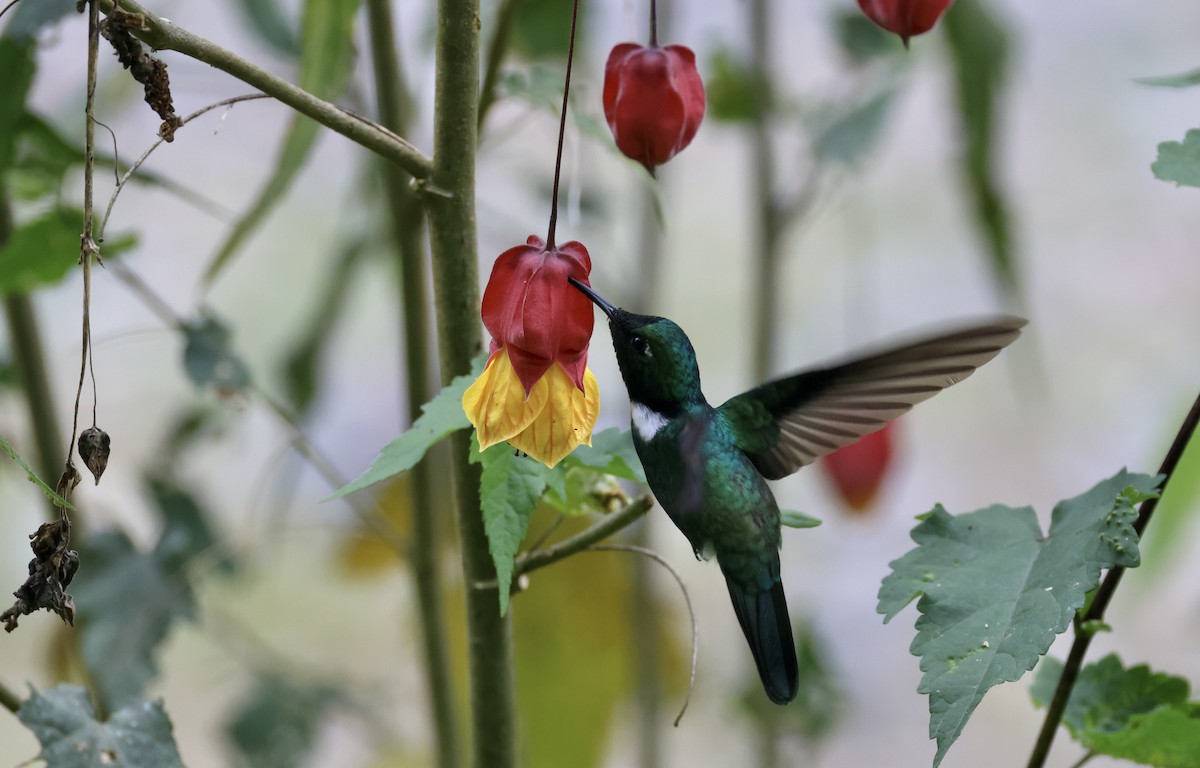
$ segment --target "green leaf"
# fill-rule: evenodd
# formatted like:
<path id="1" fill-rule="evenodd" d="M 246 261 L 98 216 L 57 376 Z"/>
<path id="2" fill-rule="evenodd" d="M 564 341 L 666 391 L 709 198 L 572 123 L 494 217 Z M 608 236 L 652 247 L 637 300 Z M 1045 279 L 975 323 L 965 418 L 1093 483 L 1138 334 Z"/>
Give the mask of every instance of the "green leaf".
<path id="1" fill-rule="evenodd" d="M 855 105 L 837 117 L 815 137 L 813 150 L 816 157 L 823 162 L 851 166 L 858 162 L 876 146 L 890 112 L 895 92 L 886 89 L 863 103 Z"/>
<path id="2" fill-rule="evenodd" d="M 235 392 L 243 389 L 250 383 L 250 374 L 245 364 L 232 349 L 231 334 L 227 327 L 210 315 L 205 315 L 194 321 L 185 322 L 182 327 L 185 343 L 183 364 L 188 377 L 199 387 L 212 385 L 222 392 Z"/>
<path id="3" fill-rule="evenodd" d="M 153 655 L 176 620 L 193 618 L 195 613 L 194 597 L 179 564 L 168 561 L 158 550 L 148 553 L 140 552 L 123 532 L 105 531 L 90 537 L 81 557 L 87 568 L 87 577 L 74 581 L 74 591 L 83 655 L 98 693 L 110 711 L 125 705 L 142 693 L 146 685 L 159 672 Z M 165 531 L 163 539 L 167 540 L 171 534 Z"/>
<path id="4" fill-rule="evenodd" d="M 1036 664 L 1055 638 L 1067 628 L 1090 590 L 1096 586 L 1101 570 L 1115 566 L 1135 567 L 1139 562 L 1134 500 L 1154 492 L 1161 479 L 1122 471 L 1078 497 L 1058 503 L 1052 512 L 1049 533 L 1043 535 L 1032 507 L 1014 508 L 998 505 L 953 517 L 939 504 L 911 532 L 919 546 L 891 564 L 893 571 L 882 581 L 877 609 L 889 621 L 910 602 L 919 597 L 917 635 L 909 650 L 920 658 L 924 675 L 917 691 L 929 695 L 930 735 L 939 743 L 933 765 L 939 764 L 989 687 L 1018 679 Z"/>
<path id="5" fill-rule="evenodd" d="M 346 87 L 353 64 L 353 19 L 360 0 L 306 0 L 302 24 L 299 87 L 323 99 L 332 99 Z M 206 270 L 205 281 L 211 283 L 284 196 L 306 162 L 317 137 L 319 126 L 309 118 L 297 114 L 290 125 L 272 175 L 257 198 L 233 229 Z"/>
<path id="6" fill-rule="evenodd" d="M 181 486 L 170 474 L 163 473 L 148 476 L 145 481 L 147 491 L 153 501 L 164 524 L 163 532 L 153 552 L 167 569 L 181 570 L 191 558 L 213 551 L 220 543 L 209 521 L 210 516 L 200 504 L 195 495 Z M 227 573 L 231 571 L 234 564 L 232 560 L 226 559 L 219 564 L 220 569 Z"/>
<path id="7" fill-rule="evenodd" d="M 33 40 L 19 40 L 9 36 L 10 29 L 6 29 L 4 37 L 0 37 L 0 80 L 0 175 L 4 174 L 12 164 L 15 148 L 16 127 L 25 111 L 25 100 L 36 69 L 35 46 Z"/>
<path id="8" fill-rule="evenodd" d="M 1185 88 L 1200 85 L 1200 69 L 1196 69 L 1168 76 L 1147 77 L 1134 79 L 1137 83 L 1156 87 L 1177 88 Z"/>
<path id="9" fill-rule="evenodd" d="M 1158 145 L 1158 157 L 1151 167 L 1155 177 L 1161 180 L 1174 182 L 1182 186 L 1200 187 L 1200 129 L 1192 129 L 1186 133 L 1183 142 L 1163 142 Z"/>
<path id="10" fill-rule="evenodd" d="M 174 740 L 171 721 L 160 704 L 137 700 L 116 711 L 104 722 L 98 722 L 87 692 L 84 688 L 64 684 L 42 692 L 34 691 L 17 712 L 17 716 L 37 737 L 43 749 L 37 757 L 53 768 L 184 768 Z"/>
<path id="11" fill-rule="evenodd" d="M 531 515 L 546 488 L 551 470 L 541 463 L 527 457 L 519 455 L 507 444 L 493 446 L 482 453 L 483 468 L 480 489 L 480 500 L 485 531 L 496 571 L 501 616 L 507 612 L 514 560 L 527 529 Z"/>
<path id="12" fill-rule="evenodd" d="M 76 13 L 76 0 L 36 0 L 36 2 L 26 2 L 18 3 L 7 26 L 0 35 L 0 39 L 26 40 L 34 37 L 46 26 L 69 14 Z M 8 72 L 4 68 L 0 66 L 0 72 Z"/>
<path id="13" fill-rule="evenodd" d="M 635 482 L 645 483 L 646 479 L 640 460 L 633 445 L 631 431 L 611 428 L 592 434 L 592 445 L 580 445 L 562 461 L 569 466 L 576 466 L 590 468 L 600 472 Z"/>
<path id="14" fill-rule="evenodd" d="M 719 47 L 708 57 L 705 86 L 708 115 L 714 120 L 734 123 L 751 121 L 763 110 L 770 108 L 769 84 L 759 82 L 752 68 L 727 47 Z"/>
<path id="15" fill-rule="evenodd" d="M 799 529 L 817 527 L 823 522 L 820 519 L 795 510 L 780 510 L 782 525 Z"/>
<path id="16" fill-rule="evenodd" d="M 853 64 L 863 64 L 880 57 L 902 51 L 902 45 L 895 36 L 887 33 L 871 21 L 861 12 L 848 10 L 836 14 L 833 19 L 836 36 L 841 51 Z"/>
<path id="17" fill-rule="evenodd" d="M 257 768 L 289 768 L 304 764 L 313 746 L 320 721 L 337 695 L 336 691 L 325 686 L 294 683 L 275 675 L 264 675 L 259 678 L 247 697 L 238 704 L 225 725 L 225 734 L 243 756 L 245 765 Z"/>
<path id="18" fill-rule="evenodd" d="M 1145 664 L 1125 669 L 1116 654 L 1112 654 L 1082 668 L 1072 691 L 1062 720 L 1074 738 L 1089 751 L 1163 768 L 1195 768 L 1200 750 L 1200 703 L 1188 701 L 1189 686 L 1186 680 L 1150 670 Z M 1031 694 L 1037 706 L 1046 706 L 1052 697 L 1062 670 L 1062 663 L 1048 656 L 1039 666 Z"/>
<path id="19" fill-rule="evenodd" d="M 972 201 L 975 223 L 987 245 L 995 278 L 1005 291 L 1015 293 L 1019 286 L 1014 259 L 1013 236 L 1009 206 L 996 175 L 1000 113 L 1002 108 L 1000 97 L 1009 68 L 1010 34 L 1005 25 L 990 12 L 983 0 L 959 0 L 941 20 L 953 62 L 963 144 L 962 169 Z"/>
<path id="20" fill-rule="evenodd" d="M 517 0 L 517 9 L 513 22 L 510 45 L 514 52 L 527 59 L 565 59 L 568 48 L 572 11 L 571 4 L 555 0 Z M 578 25 L 580 29 L 588 29 L 588 5 L 583 3 L 579 10 Z"/>
<path id="21" fill-rule="evenodd" d="M 294 30 L 288 21 L 276 0 L 238 0 L 237 4 L 245 17 L 259 37 L 278 52 L 290 58 L 297 58 L 300 54 L 300 43 Z"/>
<path id="22" fill-rule="evenodd" d="M 0 294 L 23 293 L 61 281 L 78 262 L 80 254 L 80 236 L 82 221 L 82 210 L 58 208 L 18 227 L 13 233 L 7 244 L 0 248 Z M 104 257 L 116 256 L 132 247 L 137 241 L 128 236 L 108 239 L 102 253 Z"/>
<path id="23" fill-rule="evenodd" d="M 15 448 L 0 434 L 0 447 L 16 462 L 25 470 L 29 481 L 40 487 L 45 495 L 55 506 L 74 511 L 73 505 L 55 492 L 46 482 L 39 478 L 31 466 L 21 458 Z"/>
<path id="24" fill-rule="evenodd" d="M 358 491 L 412 469 L 432 446 L 453 432 L 471 426 L 462 407 L 462 395 L 482 371 L 484 357 L 474 360 L 472 373 L 456 377 L 422 408 L 422 414 L 409 429 L 383 447 L 368 469 L 357 478 L 324 499 L 327 502 Z"/>

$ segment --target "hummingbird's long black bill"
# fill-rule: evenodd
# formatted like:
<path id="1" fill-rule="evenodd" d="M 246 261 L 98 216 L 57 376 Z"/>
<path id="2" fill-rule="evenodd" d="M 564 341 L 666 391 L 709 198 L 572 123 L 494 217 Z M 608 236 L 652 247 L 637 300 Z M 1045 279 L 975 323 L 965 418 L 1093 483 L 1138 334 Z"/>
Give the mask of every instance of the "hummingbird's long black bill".
<path id="1" fill-rule="evenodd" d="M 598 294 L 590 287 L 572 277 L 567 277 L 568 281 L 577 289 L 584 294 L 611 318 L 617 308 Z"/>

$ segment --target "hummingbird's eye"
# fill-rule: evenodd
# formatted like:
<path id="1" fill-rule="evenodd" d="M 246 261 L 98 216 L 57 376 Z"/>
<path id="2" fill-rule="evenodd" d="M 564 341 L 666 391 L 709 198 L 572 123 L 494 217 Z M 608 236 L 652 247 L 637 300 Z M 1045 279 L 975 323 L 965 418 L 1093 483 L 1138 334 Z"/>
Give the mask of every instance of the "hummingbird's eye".
<path id="1" fill-rule="evenodd" d="M 635 335 L 631 339 L 631 344 L 638 352 L 644 356 L 651 357 L 651 351 L 649 343 L 643 337 Z"/>

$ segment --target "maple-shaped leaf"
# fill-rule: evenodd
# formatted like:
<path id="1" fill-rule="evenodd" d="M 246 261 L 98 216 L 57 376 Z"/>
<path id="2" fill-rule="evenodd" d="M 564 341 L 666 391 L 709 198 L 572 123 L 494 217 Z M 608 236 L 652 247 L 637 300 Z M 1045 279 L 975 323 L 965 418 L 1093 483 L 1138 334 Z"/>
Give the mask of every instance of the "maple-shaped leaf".
<path id="1" fill-rule="evenodd" d="M 922 679 L 917 691 L 929 695 L 930 735 L 939 744 L 933 763 L 937 767 L 988 689 L 997 684 L 1017 680 L 1036 663 L 1084 604 L 1086 594 L 1097 586 L 1101 570 L 1115 566 L 1134 567 L 1140 563 L 1135 505 L 1154 495 L 1161 479 L 1122 471 L 1078 497 L 1061 502 L 1053 509 L 1049 533 L 1042 534 L 1034 508 L 996 505 L 954 517 L 939 505 L 924 517 L 911 534 L 919 546 L 891 564 L 892 571 L 881 584 L 877 609 L 888 621 L 913 600 L 918 598 L 917 635 L 909 649 L 921 659 Z"/>
<path id="2" fill-rule="evenodd" d="M 41 692 L 34 690 L 18 711 L 17 716 L 37 737 L 43 749 L 37 757 L 55 768 L 94 768 L 98 766 L 117 768 L 184 768 L 174 740 L 171 721 L 160 704 L 133 699 L 103 722 L 98 721 L 87 692 L 84 688 L 65 684 Z"/>
<path id="3" fill-rule="evenodd" d="M 1089 751 L 1162 768 L 1195 768 L 1200 750 L 1200 702 L 1189 701 L 1189 683 L 1184 679 L 1152 671 L 1146 664 L 1125 669 L 1116 653 L 1083 667 L 1074 685 L 1062 719 L 1074 739 Z M 1036 705 L 1046 706 L 1053 696 L 1062 670 L 1062 662 L 1048 656 L 1039 666 L 1031 693 Z"/>

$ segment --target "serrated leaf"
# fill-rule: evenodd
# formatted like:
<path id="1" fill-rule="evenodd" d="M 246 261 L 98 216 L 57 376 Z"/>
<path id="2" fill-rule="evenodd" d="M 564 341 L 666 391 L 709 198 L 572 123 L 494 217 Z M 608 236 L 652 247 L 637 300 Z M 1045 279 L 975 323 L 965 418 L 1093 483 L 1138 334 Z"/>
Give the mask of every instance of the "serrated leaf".
<path id="1" fill-rule="evenodd" d="M 383 447 L 368 469 L 357 478 L 324 499 L 330 501 L 361 490 L 412 469 L 432 446 L 453 432 L 471 426 L 462 407 L 462 395 L 482 370 L 484 358 L 474 359 L 472 372 L 455 378 L 426 404 L 422 408 L 422 413 L 409 429 Z M 478 444 L 473 444 L 472 456 L 478 455 Z"/>
<path id="2" fill-rule="evenodd" d="M 225 725 L 225 734 L 242 755 L 245 765 L 257 768 L 289 768 L 303 764 L 312 749 L 321 719 L 337 696 L 337 691 L 324 686 L 296 683 L 274 675 L 266 675 L 259 678 L 251 691 L 235 708 Z"/>
<path id="3" fill-rule="evenodd" d="M 633 445 L 631 431 L 614 428 L 610 428 L 592 435 L 592 445 L 580 445 L 563 460 L 569 466 L 587 467 L 609 475 L 636 482 L 645 483 L 646 479 L 640 460 Z"/>
<path id="4" fill-rule="evenodd" d="M 1156 178 L 1166 181 L 1171 181 L 1183 186 L 1200 187 L 1200 129 L 1193 129 L 1186 132 L 1183 142 L 1163 142 L 1158 145 L 1158 157 L 1151 167 Z"/>
<path id="5" fill-rule="evenodd" d="M 855 105 L 835 119 L 815 138 L 813 150 L 815 155 L 822 162 L 851 166 L 861 160 L 877 143 L 888 118 L 895 93 L 890 90 L 885 90 L 861 104 Z"/>
<path id="6" fill-rule="evenodd" d="M 214 317 L 205 315 L 193 321 L 184 322 L 181 329 L 185 338 L 185 345 L 183 363 L 187 375 L 198 387 L 213 386 L 221 392 L 236 392 L 245 388 L 250 382 L 249 370 L 232 349 L 231 334 L 228 328 Z"/>
<path id="7" fill-rule="evenodd" d="M 323 99 L 331 99 L 344 89 L 352 70 L 353 58 L 353 19 L 360 0 L 306 0 L 302 19 L 299 87 Z M 283 197 L 305 164 L 315 143 L 319 128 L 310 118 L 297 114 L 293 119 L 285 138 L 273 172 L 256 199 L 234 227 L 206 270 L 204 279 L 211 284 L 237 251 L 258 228 Z"/>
<path id="8" fill-rule="evenodd" d="M 123 706 L 142 693 L 147 683 L 157 675 L 156 650 L 176 620 L 193 618 L 195 613 L 194 595 L 180 568 L 171 566 L 156 552 L 145 553 L 138 550 L 123 532 L 105 531 L 90 537 L 80 559 L 87 565 L 86 577 L 75 580 L 74 589 L 82 651 L 96 689 L 110 711 Z"/>
<path id="9" fill-rule="evenodd" d="M 104 722 L 98 722 L 86 689 L 77 686 L 61 685 L 42 692 L 34 690 L 18 711 L 17 716 L 37 737 L 42 747 L 38 757 L 54 768 L 184 768 L 174 740 L 171 721 L 160 704 L 137 700 L 116 711 Z"/>
<path id="10" fill-rule="evenodd" d="M 1134 79 L 1137 83 L 1156 87 L 1177 88 L 1185 88 L 1200 85 L 1200 68 L 1172 75 L 1140 78 Z"/>
<path id="11" fill-rule="evenodd" d="M 46 497 L 56 506 L 74 511 L 73 505 L 65 499 L 60 496 L 44 481 L 40 478 L 29 464 L 23 460 L 16 450 L 4 437 L 0 434 L 0 447 L 16 462 L 25 470 L 28 480 L 38 486 Z"/>
<path id="12" fill-rule="evenodd" d="M 1145 664 L 1125 669 L 1116 654 L 1110 654 L 1099 661 L 1084 667 L 1075 682 L 1062 720 L 1075 740 L 1090 751 L 1164 768 L 1195 768 L 1200 750 L 1200 703 L 1188 702 L 1189 686 L 1185 679 L 1151 671 Z M 1062 671 L 1062 663 L 1048 656 L 1039 666 L 1031 694 L 1037 706 L 1046 706 L 1052 697 Z"/>
<path id="13" fill-rule="evenodd" d="M 511 447 L 501 443 L 481 453 L 483 468 L 480 486 L 480 501 L 485 531 L 496 571 L 501 616 L 507 612 L 514 560 L 527 530 L 531 515 L 547 486 L 549 473 L 555 472 L 539 462 L 517 454 Z"/>
<path id="14" fill-rule="evenodd" d="M 1063 632 L 1098 581 L 1101 569 L 1117 566 L 1134 567 L 1139 563 L 1133 499 L 1154 492 L 1161 479 L 1122 471 L 1082 495 L 1059 503 L 1052 512 L 1049 533 L 1042 535 L 1034 509 L 998 505 L 953 517 L 939 505 L 914 528 L 912 536 L 919 546 L 891 564 L 892 571 L 881 584 L 877 609 L 888 621 L 918 596 L 917 634 L 909 650 L 920 658 L 924 675 L 917 691 L 929 695 L 930 735 L 939 743 L 933 765 L 939 764 L 990 686 L 1019 679 L 1046 652 L 1056 635 Z"/>
<path id="15" fill-rule="evenodd" d="M 788 527 L 799 529 L 817 527 L 823 523 L 820 519 L 795 510 L 780 510 L 781 524 Z"/>
<path id="16" fill-rule="evenodd" d="M 972 202 L 975 225 L 986 242 L 995 278 L 1005 291 L 1015 293 L 1019 287 L 1014 254 L 1010 208 L 995 172 L 1000 132 L 1001 95 L 1009 71 L 1010 31 L 982 0 L 958 0 L 941 21 L 953 63 L 962 137 L 965 150 L 962 156 L 962 169 Z"/>

